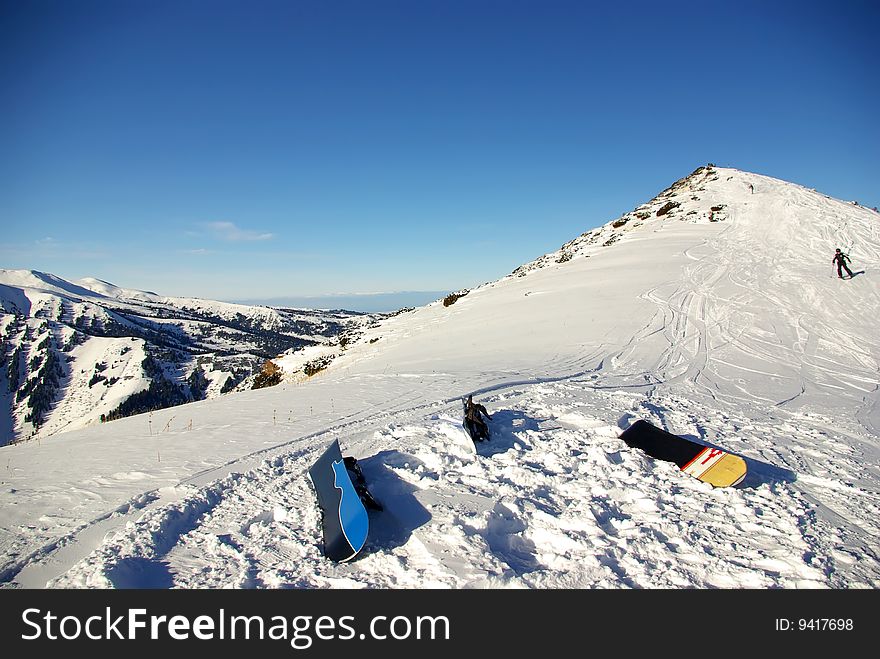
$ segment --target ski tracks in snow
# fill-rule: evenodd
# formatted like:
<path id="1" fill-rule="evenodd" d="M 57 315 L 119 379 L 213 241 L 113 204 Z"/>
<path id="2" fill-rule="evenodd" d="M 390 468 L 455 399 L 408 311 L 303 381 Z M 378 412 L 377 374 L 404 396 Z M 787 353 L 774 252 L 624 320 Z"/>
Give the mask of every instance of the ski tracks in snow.
<path id="1" fill-rule="evenodd" d="M 289 587 L 517 587 L 540 588 L 601 587 L 817 587 L 833 585 L 837 566 L 860 563 L 842 539 L 829 536 L 787 471 L 764 464 L 749 487 L 715 489 L 681 473 L 674 465 L 654 460 L 622 443 L 609 419 L 625 420 L 635 416 L 683 424 L 697 435 L 725 438 L 761 432 L 747 422 L 708 414 L 708 426 L 695 421 L 689 400 L 668 398 L 662 406 L 641 394 L 601 391 L 588 382 L 564 381 L 503 388 L 483 399 L 494 415 L 492 439 L 474 450 L 458 419 L 457 401 L 444 410 L 403 412 L 345 438 L 346 444 L 357 445 L 371 489 L 387 510 L 371 514 L 371 536 L 362 554 L 350 564 L 333 564 L 321 556 L 320 517 L 305 472 L 322 447 L 272 458 L 247 474 L 234 474 L 208 487 L 196 488 L 175 505 L 149 512 L 52 585 L 58 586 Z"/>
<path id="2" fill-rule="evenodd" d="M 835 242 L 845 249 L 854 235 L 877 235 L 875 214 L 841 215 L 837 206 L 801 189 L 782 189 L 779 198 L 767 203 L 767 218 L 745 212 L 752 199 L 728 207 L 729 218 L 703 241 L 685 250 L 681 274 L 641 294 L 655 310 L 631 337 L 592 336 L 593 342 L 573 347 L 562 341 L 542 365 L 543 381 L 533 373 L 481 372 L 458 376 L 438 373 L 426 386 L 415 379 L 311 434 L 231 462 L 180 483 L 169 496 L 146 502 L 90 554 L 49 584 L 55 586 L 222 587 L 248 588 L 573 587 L 880 587 L 880 562 L 876 549 L 880 500 L 876 430 L 880 369 L 874 293 L 861 276 L 842 283 L 828 269 Z M 349 564 L 333 564 L 322 557 L 320 519 L 306 470 L 333 437 L 360 460 L 372 490 L 387 510 L 371 514 L 371 533 L 363 553 Z M 618 431 L 637 417 L 743 456 L 750 467 L 746 481 L 737 488 L 714 489 L 628 447 L 617 438 Z M 459 424 L 460 403 L 450 396 L 479 381 L 485 388 L 475 392 L 494 415 L 492 440 L 475 450 Z M 880 259 L 875 241 L 853 257 L 872 270 Z M 798 216 L 806 206 L 822 220 L 805 224 Z M 54 549 L 49 546 L 37 558 L 47 561 Z"/>

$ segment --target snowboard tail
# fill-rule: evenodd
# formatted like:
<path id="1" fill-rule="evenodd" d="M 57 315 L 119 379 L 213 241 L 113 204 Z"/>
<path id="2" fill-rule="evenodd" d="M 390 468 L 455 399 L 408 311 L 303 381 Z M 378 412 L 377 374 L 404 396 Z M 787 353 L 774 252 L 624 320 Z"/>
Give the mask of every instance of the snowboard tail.
<path id="1" fill-rule="evenodd" d="M 747 472 L 747 466 L 743 458 L 716 448 L 706 446 L 667 432 L 643 420 L 638 420 L 619 436 L 628 446 L 641 449 L 652 457 L 677 464 L 682 471 L 716 487 L 728 487 L 741 483 Z"/>
<path id="2" fill-rule="evenodd" d="M 341 454 L 338 440 L 335 440 L 309 470 L 309 475 L 314 485 L 321 513 L 325 556 L 332 560 L 340 562 L 352 559 L 364 546 L 369 531 L 369 520 L 366 509 L 353 483 Z"/>

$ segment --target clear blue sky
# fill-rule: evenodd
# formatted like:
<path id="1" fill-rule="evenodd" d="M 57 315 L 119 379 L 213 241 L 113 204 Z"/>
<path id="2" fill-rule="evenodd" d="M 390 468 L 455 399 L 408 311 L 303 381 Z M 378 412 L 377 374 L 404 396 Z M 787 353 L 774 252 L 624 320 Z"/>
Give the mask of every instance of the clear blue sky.
<path id="1" fill-rule="evenodd" d="M 166 294 L 231 299 L 409 290 L 452 290 L 490 280 L 645 201 L 694 168 L 709 161 L 786 179 L 870 206 L 880 204 L 880 10 L 877 2 L 592 2 L 447 0 L 271 1 L 1 0 L 0 16 L 0 267 L 40 269 L 68 278 L 90 276 Z"/>

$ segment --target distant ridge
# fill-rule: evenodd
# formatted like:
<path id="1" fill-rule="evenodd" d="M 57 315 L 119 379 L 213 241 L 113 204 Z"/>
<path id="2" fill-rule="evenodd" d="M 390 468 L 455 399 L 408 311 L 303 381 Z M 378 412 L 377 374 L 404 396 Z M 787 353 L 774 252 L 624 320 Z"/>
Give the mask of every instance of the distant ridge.
<path id="1" fill-rule="evenodd" d="M 448 291 L 411 291 L 359 294 L 346 294 L 319 296 L 296 296 L 261 299 L 250 298 L 234 301 L 243 304 L 278 307 L 318 309 L 379 313 L 391 312 L 407 307 L 419 307 L 434 301 L 448 294 Z"/>
<path id="2" fill-rule="evenodd" d="M 283 310 L 198 299 L 161 296 L 150 292 L 122 288 L 94 277 L 71 282 L 51 274 L 33 270 L 0 270 L 0 444 L 42 437 L 114 419 L 217 396 L 247 386 L 268 359 L 306 348 L 327 348 L 352 339 L 373 316 L 343 311 Z"/>

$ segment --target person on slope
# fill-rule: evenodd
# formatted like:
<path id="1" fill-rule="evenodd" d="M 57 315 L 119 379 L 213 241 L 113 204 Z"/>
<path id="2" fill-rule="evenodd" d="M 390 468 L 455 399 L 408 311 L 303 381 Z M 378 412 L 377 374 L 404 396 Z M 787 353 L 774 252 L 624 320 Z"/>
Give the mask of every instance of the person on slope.
<path id="1" fill-rule="evenodd" d="M 846 270 L 850 279 L 854 276 L 846 263 L 851 261 L 848 256 L 842 252 L 840 248 L 837 248 L 832 263 L 837 263 L 838 277 L 843 279 L 842 270 Z"/>
<path id="2" fill-rule="evenodd" d="M 489 435 L 488 426 L 481 416 L 482 415 L 491 420 L 492 418 L 483 405 L 474 403 L 472 399 L 472 395 L 468 395 L 465 414 L 466 423 L 470 424 L 471 433 L 475 440 L 488 439 Z"/>

